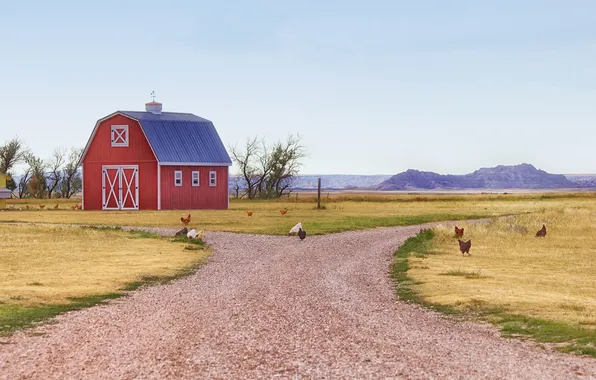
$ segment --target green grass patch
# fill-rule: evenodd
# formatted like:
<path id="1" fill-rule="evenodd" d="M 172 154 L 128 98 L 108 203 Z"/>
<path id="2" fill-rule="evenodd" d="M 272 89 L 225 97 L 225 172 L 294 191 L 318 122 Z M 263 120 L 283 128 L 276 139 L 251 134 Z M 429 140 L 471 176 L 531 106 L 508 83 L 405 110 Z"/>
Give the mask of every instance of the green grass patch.
<path id="1" fill-rule="evenodd" d="M 122 229 L 122 227 L 118 226 L 100 226 L 90 225 L 86 225 L 84 226 L 80 226 L 80 228 L 85 229 L 95 230 L 102 231 L 121 231 Z"/>
<path id="2" fill-rule="evenodd" d="M 151 238 L 153 239 L 158 238 L 162 238 L 164 237 L 156 233 L 142 230 L 132 230 L 128 232 L 131 234 L 131 238 Z"/>
<path id="3" fill-rule="evenodd" d="M 110 293 L 102 295 L 97 295 L 85 297 L 71 298 L 69 304 L 51 305 L 46 305 L 35 307 L 25 307 L 17 305 L 0 305 L 0 335 L 6 335 L 11 333 L 18 329 L 29 327 L 34 324 L 42 322 L 65 312 L 78 310 L 104 303 L 107 300 L 121 297 L 122 293 Z"/>
<path id="4" fill-rule="evenodd" d="M 486 276 L 482 276 L 480 272 L 480 270 L 469 270 L 455 269 L 451 269 L 446 272 L 440 273 L 439 274 L 439 275 L 450 276 L 460 276 L 469 279 L 475 279 L 486 278 Z"/>
<path id="5" fill-rule="evenodd" d="M 452 220 L 465 220 L 482 219 L 492 217 L 492 215 L 486 214 L 456 214 L 447 213 L 443 214 L 428 214 L 409 216 L 395 216 L 379 217 L 367 216 L 359 217 L 349 216 L 344 218 L 338 222 L 330 222 L 323 220 L 314 220 L 308 222 L 308 233 L 311 235 L 322 235 L 332 233 L 369 229 L 381 227 L 404 226 L 408 226 L 436 222 Z"/>
<path id="6" fill-rule="evenodd" d="M 391 276 L 396 285 L 396 291 L 399 298 L 404 301 L 415 303 L 451 316 L 462 317 L 468 319 L 478 319 L 490 322 L 500 328 L 503 336 L 519 338 L 524 337 L 533 339 L 539 342 L 552 344 L 560 351 L 569 353 L 585 355 L 596 357 L 596 331 L 574 326 L 568 324 L 514 314 L 500 307 L 491 307 L 482 301 L 474 300 L 470 303 L 451 306 L 434 303 L 427 301 L 416 292 L 415 285 L 421 284 L 408 275 L 410 255 L 425 256 L 433 246 L 433 239 L 435 235 L 433 230 L 423 230 L 417 235 L 408 239 L 395 253 L 392 267 Z M 461 276 L 467 278 L 482 278 L 479 271 L 454 269 L 441 274 L 449 276 Z"/>
<path id="7" fill-rule="evenodd" d="M 180 235 L 175 237 L 170 241 L 175 242 L 184 243 L 189 244 L 195 246 L 204 247 L 205 243 L 200 239 L 191 239 L 189 238 L 185 235 Z"/>

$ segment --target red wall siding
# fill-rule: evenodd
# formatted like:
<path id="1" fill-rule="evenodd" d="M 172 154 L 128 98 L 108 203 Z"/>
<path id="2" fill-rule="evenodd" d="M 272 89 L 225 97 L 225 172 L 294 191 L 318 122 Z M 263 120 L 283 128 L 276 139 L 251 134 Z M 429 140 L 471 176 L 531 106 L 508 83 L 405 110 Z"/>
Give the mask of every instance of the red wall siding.
<path id="1" fill-rule="evenodd" d="M 203 166 L 199 167 L 179 166 L 161 166 L 161 209 L 187 210 L 198 209 L 228 209 L 228 167 L 217 167 Z M 182 186 L 178 187 L 174 186 L 174 172 L 178 170 L 182 170 Z M 196 187 L 192 187 L 192 171 L 200 171 L 200 186 Z M 215 187 L 209 186 L 209 171 L 217 171 L 217 183 Z"/>
<path id="2" fill-rule="evenodd" d="M 135 121 L 121 115 L 117 115 L 103 121 L 98 127 L 83 162 L 83 175 L 84 209 L 89 210 L 101 210 L 102 192 L 102 174 L 101 169 L 102 165 L 139 165 L 139 209 L 157 209 L 157 161 L 138 123 Z M 129 125 L 129 147 L 111 147 L 111 125 Z"/>

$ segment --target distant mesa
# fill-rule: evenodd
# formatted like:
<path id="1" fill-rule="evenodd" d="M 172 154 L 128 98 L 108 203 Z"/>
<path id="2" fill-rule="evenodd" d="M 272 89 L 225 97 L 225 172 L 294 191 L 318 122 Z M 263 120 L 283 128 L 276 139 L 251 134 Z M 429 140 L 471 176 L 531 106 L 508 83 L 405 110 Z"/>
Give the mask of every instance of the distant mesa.
<path id="1" fill-rule="evenodd" d="M 596 175 L 564 175 L 550 174 L 529 164 L 525 163 L 520 165 L 510 166 L 501 165 L 491 168 L 482 168 L 465 175 L 444 175 L 436 173 L 411 169 L 393 176 L 389 175 L 297 175 L 292 182 L 292 190 L 297 191 L 311 191 L 316 190 L 318 177 L 322 179 L 322 189 L 326 191 L 340 191 L 351 190 L 374 191 L 393 190 L 398 191 L 435 190 L 440 191 L 444 190 L 489 189 L 569 189 L 596 188 Z M 230 176 L 230 192 L 234 194 L 237 183 L 244 190 L 244 181 L 238 176 Z"/>
<path id="2" fill-rule="evenodd" d="M 431 172 L 425 172 L 411 169 L 396 175 L 384 181 L 378 186 L 376 190 L 410 190 L 419 189 L 432 190 L 493 189 L 566 189 L 590 187 L 595 184 L 588 179 L 582 179 L 582 181 L 573 181 L 561 174 L 551 174 L 536 168 L 530 164 L 524 163 L 519 165 L 507 166 L 501 165 L 490 168 L 481 168 L 469 174 L 461 175 L 444 175 Z"/>

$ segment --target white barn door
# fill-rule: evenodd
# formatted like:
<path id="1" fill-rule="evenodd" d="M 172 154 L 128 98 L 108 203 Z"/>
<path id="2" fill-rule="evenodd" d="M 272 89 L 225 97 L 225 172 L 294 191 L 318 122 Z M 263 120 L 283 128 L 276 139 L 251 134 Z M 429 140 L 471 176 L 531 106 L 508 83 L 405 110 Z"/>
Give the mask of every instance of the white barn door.
<path id="1" fill-rule="evenodd" d="M 139 210 L 138 200 L 139 196 L 138 175 L 138 165 L 102 165 L 102 210 Z"/>

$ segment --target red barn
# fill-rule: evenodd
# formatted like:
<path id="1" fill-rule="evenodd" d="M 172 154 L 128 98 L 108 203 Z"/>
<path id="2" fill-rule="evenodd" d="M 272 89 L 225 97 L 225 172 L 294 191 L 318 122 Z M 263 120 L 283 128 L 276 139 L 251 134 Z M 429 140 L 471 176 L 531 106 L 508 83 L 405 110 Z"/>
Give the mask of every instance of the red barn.
<path id="1" fill-rule="evenodd" d="M 227 209 L 229 205 L 228 190 L 228 177 L 231 160 L 212 122 L 192 114 L 163 112 L 161 103 L 151 102 L 146 104 L 146 112 L 119 111 L 98 120 L 82 155 L 83 185 L 83 209 L 89 210 Z"/>

